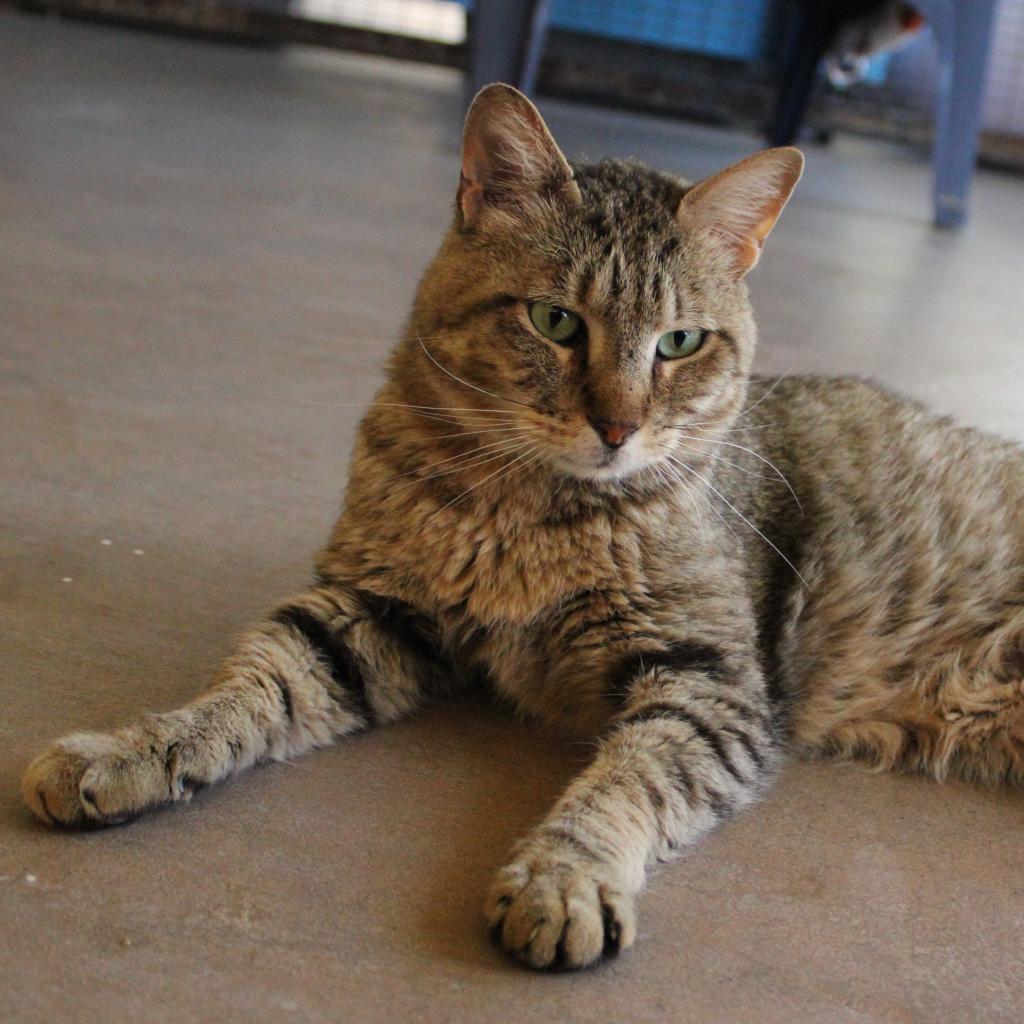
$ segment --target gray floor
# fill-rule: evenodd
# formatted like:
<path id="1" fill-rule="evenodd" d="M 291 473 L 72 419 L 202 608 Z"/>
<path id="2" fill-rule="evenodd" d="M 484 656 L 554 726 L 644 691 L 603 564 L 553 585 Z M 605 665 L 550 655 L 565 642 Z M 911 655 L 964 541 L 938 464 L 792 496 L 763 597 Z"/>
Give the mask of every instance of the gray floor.
<path id="1" fill-rule="evenodd" d="M 105 727 L 189 697 L 228 649 L 231 635 L 283 594 L 300 586 L 337 507 L 355 422 L 449 212 L 455 184 L 460 85 L 454 74 L 305 51 L 250 51 L 0 15 L 0 617 L 3 623 L 0 741 L 0 1020 L 14 1024 L 49 1021 L 665 1021 L 680 1022 L 1019 1021 L 1024 1013 L 1024 803 L 1020 797 L 824 765 L 792 765 L 767 800 L 656 876 L 643 900 L 638 946 L 614 965 L 579 976 L 532 976 L 507 963 L 486 943 L 478 909 L 484 886 L 515 838 L 542 812 L 586 752 L 477 705 L 449 708 L 290 765 L 267 768 L 127 828 L 83 835 L 52 834 L 29 820 L 16 791 L 25 762 L 49 738 L 77 726 Z M 980 174 L 972 224 L 959 236 L 929 228 L 927 161 L 901 149 L 842 139 L 830 150 L 811 152 L 807 176 L 752 281 L 762 329 L 761 370 L 866 374 L 982 427 L 1024 438 L 1021 264 L 1024 182 Z M 631 154 L 696 177 L 758 146 L 756 139 L 554 103 L 543 106 L 568 152 Z"/>

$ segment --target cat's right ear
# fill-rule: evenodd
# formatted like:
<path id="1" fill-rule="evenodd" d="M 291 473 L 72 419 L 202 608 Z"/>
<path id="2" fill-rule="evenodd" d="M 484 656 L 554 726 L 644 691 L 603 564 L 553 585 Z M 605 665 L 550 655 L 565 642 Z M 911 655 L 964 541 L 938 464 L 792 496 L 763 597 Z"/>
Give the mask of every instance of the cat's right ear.
<path id="1" fill-rule="evenodd" d="M 677 220 L 684 229 L 700 233 L 713 242 L 712 253 L 724 273 L 735 279 L 742 278 L 758 261 L 766 239 L 786 204 L 803 171 L 804 159 L 799 150 L 791 147 L 782 147 L 763 151 L 737 163 L 695 185 L 683 196 L 676 214 Z"/>
<path id="2" fill-rule="evenodd" d="M 525 95 L 508 85 L 493 83 L 478 93 L 468 111 L 463 136 L 461 177 L 457 198 L 458 211 L 463 229 L 478 224 L 488 207 L 513 209 L 527 204 L 531 198 L 542 196 L 580 202 L 580 194 L 570 166 L 556 144 L 536 107 Z"/>

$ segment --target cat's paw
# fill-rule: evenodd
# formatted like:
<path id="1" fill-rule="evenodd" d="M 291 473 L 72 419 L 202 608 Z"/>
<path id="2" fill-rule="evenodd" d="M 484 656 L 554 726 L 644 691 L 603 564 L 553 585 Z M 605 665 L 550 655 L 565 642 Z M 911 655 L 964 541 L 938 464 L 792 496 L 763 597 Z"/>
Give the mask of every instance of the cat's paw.
<path id="1" fill-rule="evenodd" d="M 632 897 L 614 880 L 614 873 L 602 864 L 583 861 L 570 851 L 549 848 L 531 855 L 525 852 L 498 873 L 484 907 L 493 938 L 507 951 L 533 968 L 578 969 L 615 955 L 635 940 L 635 921 Z"/>
<path id="2" fill-rule="evenodd" d="M 36 816 L 48 825 L 86 826 L 116 824 L 132 818 L 148 807 L 174 799 L 169 791 L 166 746 L 150 742 L 138 729 L 126 729 L 113 733 L 76 733 L 58 740 L 30 763 L 23 778 L 22 789 L 25 801 Z"/>

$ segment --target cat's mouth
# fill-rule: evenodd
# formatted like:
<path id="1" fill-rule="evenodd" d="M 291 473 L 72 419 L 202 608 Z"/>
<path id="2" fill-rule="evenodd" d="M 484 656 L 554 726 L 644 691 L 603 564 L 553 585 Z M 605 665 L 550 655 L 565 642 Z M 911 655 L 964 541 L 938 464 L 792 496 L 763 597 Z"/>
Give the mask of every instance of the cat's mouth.
<path id="1" fill-rule="evenodd" d="M 653 460 L 641 444 L 628 442 L 617 448 L 603 448 L 596 452 L 586 453 L 564 452 L 555 457 L 553 461 L 560 470 L 579 479 L 600 480 L 622 479 L 633 475 L 649 466 Z"/>

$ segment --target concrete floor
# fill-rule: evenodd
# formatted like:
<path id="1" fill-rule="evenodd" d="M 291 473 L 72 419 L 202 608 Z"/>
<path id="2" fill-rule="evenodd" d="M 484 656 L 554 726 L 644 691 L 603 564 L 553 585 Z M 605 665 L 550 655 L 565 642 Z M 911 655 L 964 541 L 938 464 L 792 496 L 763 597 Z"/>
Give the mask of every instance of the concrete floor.
<path id="1" fill-rule="evenodd" d="M 476 704 L 444 709 L 290 765 L 264 769 L 125 828 L 86 834 L 53 834 L 31 821 L 17 794 L 21 770 L 42 743 L 74 727 L 107 727 L 187 699 L 227 651 L 232 634 L 301 583 L 336 510 L 355 423 L 447 216 L 456 182 L 460 84 L 455 74 L 306 51 L 251 51 L 0 15 L 0 550 L 3 635 L 0 735 L 0 1022 L 223 1021 L 721 1022 L 1018 1021 L 1024 1016 L 1024 799 L 829 765 L 792 765 L 766 800 L 655 877 L 642 901 L 639 943 L 617 963 L 579 976 L 533 976 L 508 963 L 487 944 L 478 909 L 486 883 L 516 837 L 538 818 L 587 752 Z M 958 237 L 928 227 L 927 165 L 914 153 L 846 139 L 810 155 L 808 174 L 752 281 L 762 327 L 761 370 L 867 374 L 977 424 L 1024 438 L 1020 180 L 980 174 L 972 224 Z M 752 138 L 553 103 L 543 107 L 567 151 L 635 155 L 696 177 L 758 146 Z"/>

